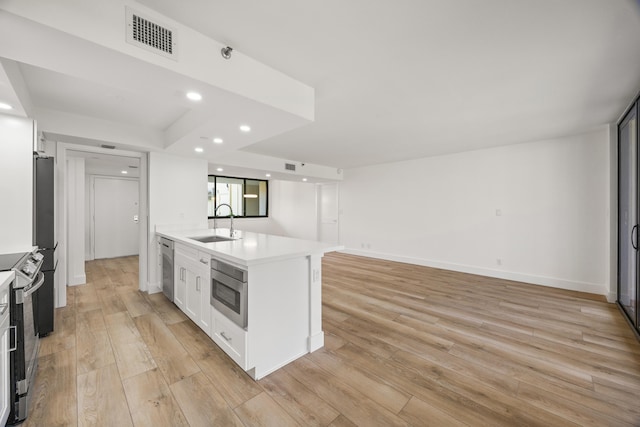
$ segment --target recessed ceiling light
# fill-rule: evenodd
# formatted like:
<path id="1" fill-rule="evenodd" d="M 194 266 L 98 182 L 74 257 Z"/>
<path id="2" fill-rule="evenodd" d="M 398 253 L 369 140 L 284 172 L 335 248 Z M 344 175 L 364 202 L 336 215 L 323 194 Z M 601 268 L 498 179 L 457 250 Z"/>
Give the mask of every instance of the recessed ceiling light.
<path id="1" fill-rule="evenodd" d="M 194 92 L 188 92 L 186 95 L 189 100 L 195 101 L 199 101 L 202 99 L 202 95 L 200 93 Z"/>
<path id="2" fill-rule="evenodd" d="M 225 170 L 222 168 L 217 168 L 216 170 L 219 172 L 223 172 Z"/>
<path id="3" fill-rule="evenodd" d="M 243 132 L 249 132 L 251 131 L 251 127 L 247 125 L 242 125 L 238 128 Z"/>
<path id="4" fill-rule="evenodd" d="M 194 150 L 199 153 L 201 153 L 205 150 L 201 147 L 196 147 Z"/>
<path id="5" fill-rule="evenodd" d="M 303 178 L 302 180 L 303 182 L 307 182 L 307 178 Z"/>
<path id="6" fill-rule="evenodd" d="M 11 110 L 14 108 L 10 105 L 5 103 L 0 102 L 0 109 L 5 110 Z"/>
<path id="7" fill-rule="evenodd" d="M 223 143 L 223 139 L 218 137 L 214 137 L 216 138 L 213 138 L 213 142 L 217 144 L 221 144 Z"/>
<path id="8" fill-rule="evenodd" d="M 124 170 L 122 170 L 121 173 L 124 174 L 128 174 L 128 171 Z"/>
<path id="9" fill-rule="evenodd" d="M 271 174 L 268 173 L 264 176 L 268 177 L 271 177 Z"/>

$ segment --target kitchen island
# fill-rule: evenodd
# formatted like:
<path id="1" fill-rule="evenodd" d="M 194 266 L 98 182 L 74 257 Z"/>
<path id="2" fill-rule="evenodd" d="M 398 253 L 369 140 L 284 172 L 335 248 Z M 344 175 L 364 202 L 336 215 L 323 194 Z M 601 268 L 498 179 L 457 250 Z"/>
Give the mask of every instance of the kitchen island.
<path id="1" fill-rule="evenodd" d="M 255 379 L 259 379 L 300 357 L 323 346 L 321 284 L 321 259 L 324 253 L 340 249 L 336 245 L 251 232 L 235 231 L 232 237 L 229 229 L 193 229 L 172 231 L 156 230 L 156 235 L 174 241 L 174 303 L 186 313 L 223 350 L 243 369 Z M 213 306 L 216 294 L 216 269 L 221 266 L 243 274 L 246 279 L 244 295 L 246 299 L 244 317 L 234 318 L 223 305 Z"/>

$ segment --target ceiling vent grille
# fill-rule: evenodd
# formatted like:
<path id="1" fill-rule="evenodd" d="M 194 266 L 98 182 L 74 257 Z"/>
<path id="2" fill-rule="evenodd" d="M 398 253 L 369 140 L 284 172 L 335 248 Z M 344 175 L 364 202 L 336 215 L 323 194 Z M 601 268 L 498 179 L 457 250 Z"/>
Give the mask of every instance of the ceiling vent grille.
<path id="1" fill-rule="evenodd" d="M 142 16 L 141 14 L 127 7 L 126 10 L 126 16 L 127 42 L 131 44 L 172 59 L 177 60 L 177 49 L 176 34 L 174 30 L 167 26 L 160 24 Z"/>
<path id="2" fill-rule="evenodd" d="M 290 171 L 294 171 L 294 173 L 296 169 L 296 165 L 291 163 L 285 163 L 285 170 Z"/>

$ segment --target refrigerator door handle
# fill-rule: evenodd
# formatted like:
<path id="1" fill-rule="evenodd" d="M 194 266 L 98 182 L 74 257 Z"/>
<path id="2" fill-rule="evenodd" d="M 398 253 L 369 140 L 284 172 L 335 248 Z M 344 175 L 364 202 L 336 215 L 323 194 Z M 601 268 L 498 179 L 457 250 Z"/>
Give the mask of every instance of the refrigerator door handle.
<path id="1" fill-rule="evenodd" d="M 637 244 L 638 243 L 634 243 L 634 236 L 636 236 L 636 237 L 635 241 L 637 242 L 637 234 L 638 224 L 635 224 L 631 231 L 631 243 L 634 249 L 637 250 L 638 250 L 638 248 Z"/>

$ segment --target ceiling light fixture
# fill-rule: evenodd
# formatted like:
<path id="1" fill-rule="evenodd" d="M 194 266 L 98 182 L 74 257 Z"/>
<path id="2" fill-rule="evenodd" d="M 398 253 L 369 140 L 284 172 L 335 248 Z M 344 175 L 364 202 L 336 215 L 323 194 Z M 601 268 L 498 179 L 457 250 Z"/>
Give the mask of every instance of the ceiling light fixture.
<path id="1" fill-rule="evenodd" d="M 221 54 L 223 58 L 228 60 L 229 59 L 231 58 L 231 54 L 233 50 L 234 49 L 229 46 L 227 46 L 221 49 Z"/>
<path id="2" fill-rule="evenodd" d="M 218 137 L 214 138 L 213 137 L 213 142 L 217 144 L 221 144 L 223 143 L 223 139 Z"/>
<path id="3" fill-rule="evenodd" d="M 128 174 L 128 171 L 124 170 L 122 170 L 121 173 L 124 174 Z"/>
<path id="4" fill-rule="evenodd" d="M 205 150 L 201 147 L 197 147 L 193 150 L 199 153 L 201 153 Z"/>
<path id="5" fill-rule="evenodd" d="M 222 168 L 217 168 L 216 170 L 219 172 L 223 172 L 225 170 Z"/>
<path id="6" fill-rule="evenodd" d="M 4 103 L 0 102 L 0 109 L 5 110 L 12 110 L 13 108 L 12 106 L 6 103 Z"/>
<path id="7" fill-rule="evenodd" d="M 302 180 L 303 182 L 307 182 L 307 178 L 303 178 Z"/>
<path id="8" fill-rule="evenodd" d="M 249 132 L 251 131 L 251 127 L 247 125 L 242 125 L 238 128 L 243 132 Z"/>
<path id="9" fill-rule="evenodd" d="M 194 101 L 198 101 L 202 100 L 202 96 L 200 93 L 194 92 L 188 92 L 186 95 L 186 97 L 190 100 Z"/>
<path id="10" fill-rule="evenodd" d="M 271 175 L 272 174 L 268 173 L 264 176 L 269 177 L 271 177 Z"/>

